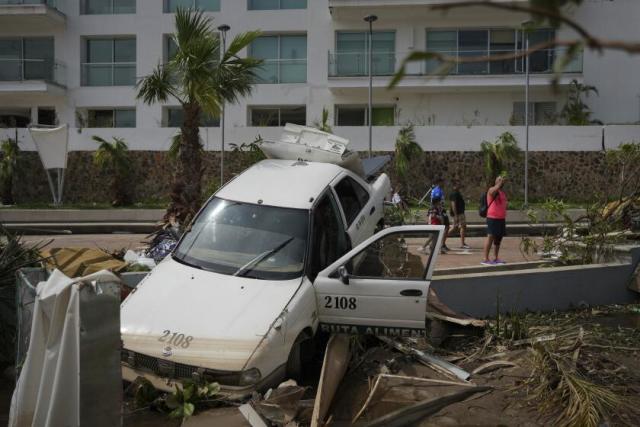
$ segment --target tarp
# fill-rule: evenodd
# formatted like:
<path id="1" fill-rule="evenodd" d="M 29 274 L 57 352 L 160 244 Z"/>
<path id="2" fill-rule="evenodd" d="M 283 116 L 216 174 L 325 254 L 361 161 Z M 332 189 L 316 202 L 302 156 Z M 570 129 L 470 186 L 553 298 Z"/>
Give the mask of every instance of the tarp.
<path id="1" fill-rule="evenodd" d="M 30 127 L 29 131 L 36 146 L 43 165 L 45 169 L 66 169 L 67 164 L 68 142 L 68 127 L 66 124 L 56 128 Z"/>
<path id="2" fill-rule="evenodd" d="M 77 426 L 81 425 L 81 385 L 84 381 L 81 377 L 81 350 L 84 351 L 86 336 L 93 336 L 93 346 L 100 346 L 105 343 L 94 339 L 97 336 L 105 337 L 104 331 L 86 330 L 81 328 L 81 300 L 85 304 L 91 304 L 91 299 L 95 300 L 100 299 L 104 290 L 115 283 L 119 283 L 117 276 L 105 270 L 82 278 L 72 279 L 56 270 L 46 282 L 41 282 L 38 286 L 32 324 L 29 350 L 12 398 L 8 427 L 43 426 Z M 114 421 L 105 414 L 104 419 L 96 419 L 94 425 L 101 425 Z M 110 380 L 105 377 L 104 386 L 105 392 L 111 392 Z M 91 293 L 87 303 L 87 295 L 81 297 L 81 290 L 84 286 L 84 294 Z M 120 380 L 115 378 L 116 392 Z M 105 311 L 101 315 L 106 317 L 112 314 Z M 109 319 L 103 318 L 103 325 L 107 325 Z M 111 399 L 117 400 L 117 392 Z M 115 315 L 117 319 L 117 301 Z M 117 344 L 113 350 L 117 352 Z M 109 364 L 102 360 L 103 365 Z M 82 390 L 86 393 L 92 390 Z"/>

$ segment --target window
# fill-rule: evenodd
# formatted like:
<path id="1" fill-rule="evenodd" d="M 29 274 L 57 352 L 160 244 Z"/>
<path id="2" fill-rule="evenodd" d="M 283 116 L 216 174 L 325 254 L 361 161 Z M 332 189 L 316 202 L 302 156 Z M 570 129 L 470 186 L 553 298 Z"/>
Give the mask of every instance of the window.
<path id="1" fill-rule="evenodd" d="M 81 14 L 136 14 L 136 0 L 83 0 L 81 6 Z"/>
<path id="2" fill-rule="evenodd" d="M 292 9 L 307 9 L 307 0 L 248 0 L 248 10 L 269 10 Z"/>
<path id="3" fill-rule="evenodd" d="M 438 240 L 438 231 L 421 231 L 419 232 L 398 232 L 387 235 L 372 243 L 352 259 L 351 268 L 346 267 L 353 276 L 363 278 L 363 277 L 383 279 L 414 280 L 424 280 Z"/>
<path id="4" fill-rule="evenodd" d="M 178 8 L 191 8 L 198 9 L 203 11 L 216 12 L 220 11 L 220 0 L 165 0 L 164 9 L 164 13 L 175 13 Z"/>
<path id="5" fill-rule="evenodd" d="M 120 108 L 118 109 L 89 109 L 87 112 L 87 127 L 92 128 L 131 128 L 136 127 L 136 112 L 134 108 Z"/>
<path id="6" fill-rule="evenodd" d="M 368 44 L 369 32 L 337 32 L 336 37 L 336 52 L 333 58 L 330 57 L 331 75 L 338 76 L 361 76 L 368 75 Z M 373 33 L 372 42 L 372 74 L 377 75 L 392 75 L 395 71 L 395 32 L 391 31 L 377 31 Z"/>
<path id="7" fill-rule="evenodd" d="M 250 120 L 251 126 L 262 127 L 281 127 L 288 123 L 302 125 L 306 125 L 306 106 L 285 106 L 281 107 L 250 107 Z"/>
<path id="8" fill-rule="evenodd" d="M 465 29 L 443 30 L 428 30 L 426 38 L 427 42 L 427 50 L 455 57 L 495 56 L 509 54 L 514 54 L 518 51 L 525 49 L 525 34 L 528 34 L 530 47 L 555 39 L 555 31 L 550 29 L 540 29 L 525 33 L 520 30 L 499 28 L 497 29 Z M 450 74 L 501 74 L 520 73 L 524 71 L 525 58 L 507 60 L 466 63 L 460 63 L 453 67 Z M 555 49 L 544 49 L 533 53 L 530 57 L 530 72 L 551 72 L 555 55 Z M 441 65 L 440 61 L 428 60 L 426 64 L 425 73 L 436 73 Z"/>
<path id="9" fill-rule="evenodd" d="M 369 200 L 369 194 L 360 184 L 350 177 L 345 177 L 334 187 L 346 218 L 347 226 L 350 226 Z"/>
<path id="10" fill-rule="evenodd" d="M 336 106 L 336 126 L 368 126 L 368 107 L 364 106 Z M 372 126 L 393 126 L 395 123 L 395 108 L 392 106 L 374 106 L 372 110 Z"/>
<path id="11" fill-rule="evenodd" d="M 550 125 L 555 123 L 556 113 L 556 102 L 529 102 L 529 124 L 534 125 Z M 525 125 L 525 102 L 515 102 L 513 105 L 513 109 L 512 118 L 509 124 L 516 126 L 521 126 Z"/>
<path id="12" fill-rule="evenodd" d="M 57 119 L 55 111 L 55 108 L 51 107 L 38 107 L 37 112 L 37 116 L 38 124 L 43 125 L 48 125 L 52 126 L 57 124 Z"/>
<path id="13" fill-rule="evenodd" d="M 91 38 L 85 40 L 85 62 L 82 68 L 82 86 L 131 86 L 136 84 L 136 38 Z"/>
<path id="14" fill-rule="evenodd" d="M 322 198 L 313 211 L 312 216 L 312 242 L 311 255 L 309 259 L 309 275 L 312 280 L 316 277 L 318 273 L 330 265 L 349 250 L 349 243 L 339 212 L 337 204 L 331 194 L 327 193 Z"/>
<path id="15" fill-rule="evenodd" d="M 48 81 L 53 80 L 55 63 L 54 58 L 54 40 L 50 37 L 37 37 L 35 38 L 12 38 L 0 39 L 0 81 L 44 80 Z"/>
<path id="16" fill-rule="evenodd" d="M 261 68 L 258 72 L 259 83 L 303 83 L 307 81 L 307 40 L 306 35 L 275 35 L 271 36 L 262 36 L 253 41 L 250 47 L 250 56 L 260 59 L 264 61 Z"/>
<path id="17" fill-rule="evenodd" d="M 28 108 L 0 108 L 0 128 L 26 128 L 31 122 L 31 110 Z"/>
<path id="18" fill-rule="evenodd" d="M 184 113 L 182 107 L 166 107 L 166 118 L 165 122 L 167 127 L 174 127 L 178 128 L 182 126 L 184 119 Z M 201 127 L 220 127 L 220 117 L 212 117 L 201 113 L 200 122 Z"/>

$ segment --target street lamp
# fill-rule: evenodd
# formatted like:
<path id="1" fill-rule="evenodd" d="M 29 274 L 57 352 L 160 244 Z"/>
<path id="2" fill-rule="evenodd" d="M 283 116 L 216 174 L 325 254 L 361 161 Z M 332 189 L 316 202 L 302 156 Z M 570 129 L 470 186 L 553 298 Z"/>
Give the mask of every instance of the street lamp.
<path id="1" fill-rule="evenodd" d="M 524 21 L 522 24 L 522 32 L 524 37 L 525 59 L 525 116 L 525 141 L 524 174 L 524 206 L 528 208 L 528 171 L 529 137 L 529 98 L 530 76 L 529 38 L 528 30 L 533 25 L 533 21 Z"/>
<path id="2" fill-rule="evenodd" d="M 225 102 L 222 98 L 221 115 L 221 143 L 220 166 L 220 186 L 224 185 L 224 161 L 225 139 Z M 221 25 L 217 27 L 221 34 L 222 40 L 222 56 L 223 58 L 226 51 L 226 34 L 230 29 L 230 25 Z"/>
<path id="3" fill-rule="evenodd" d="M 372 30 L 373 22 L 377 21 L 378 17 L 375 15 L 371 14 L 364 17 L 364 21 L 369 23 L 368 53 L 368 71 L 369 81 L 368 104 L 368 119 L 369 141 L 369 158 L 373 157 L 372 156 L 372 75 L 372 41 L 373 32 Z"/>

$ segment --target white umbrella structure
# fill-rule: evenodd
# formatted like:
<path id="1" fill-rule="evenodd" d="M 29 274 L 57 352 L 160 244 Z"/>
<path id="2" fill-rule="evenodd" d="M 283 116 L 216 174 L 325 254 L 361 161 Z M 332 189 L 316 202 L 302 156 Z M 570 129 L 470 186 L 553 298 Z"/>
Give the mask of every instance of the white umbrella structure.
<path id="1" fill-rule="evenodd" d="M 43 125 L 29 127 L 29 131 L 38 151 L 42 163 L 45 169 L 53 199 L 53 204 L 57 206 L 62 204 L 62 199 L 64 184 L 64 173 L 67 166 L 68 142 L 68 127 L 66 124 L 58 127 L 42 126 Z"/>

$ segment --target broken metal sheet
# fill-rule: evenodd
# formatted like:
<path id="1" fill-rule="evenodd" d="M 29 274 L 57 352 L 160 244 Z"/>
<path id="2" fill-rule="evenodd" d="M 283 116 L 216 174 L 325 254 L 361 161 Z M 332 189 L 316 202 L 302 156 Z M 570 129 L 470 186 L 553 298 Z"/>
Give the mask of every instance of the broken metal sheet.
<path id="1" fill-rule="evenodd" d="M 492 361 L 484 364 L 474 369 L 471 373 L 472 377 L 473 376 L 489 372 L 502 368 L 506 368 L 515 367 L 519 365 L 509 361 L 505 361 L 499 360 L 497 361 Z"/>
<path id="2" fill-rule="evenodd" d="M 349 335 L 340 334 L 331 336 L 327 345 L 315 400 L 311 423 L 311 427 L 319 427 L 323 425 L 331 405 L 334 396 L 343 377 L 347 369 L 351 355 L 350 346 L 350 339 Z"/>
<path id="3" fill-rule="evenodd" d="M 253 427 L 269 427 L 268 425 L 258 412 L 254 408 L 251 403 L 247 403 L 242 405 L 238 408 L 240 412 L 249 424 Z"/>
<path id="4" fill-rule="evenodd" d="M 451 375 L 464 381 L 468 380 L 471 374 L 459 367 L 435 356 L 428 354 L 397 341 L 386 337 L 378 337 L 378 339 L 404 353 L 409 354 L 417 358 L 422 363 L 446 375 Z"/>
<path id="5" fill-rule="evenodd" d="M 384 155 L 382 156 L 378 156 L 361 160 L 364 178 L 368 181 L 372 178 L 385 167 L 385 165 L 391 161 L 391 155 Z"/>
<path id="6" fill-rule="evenodd" d="M 300 401 L 306 391 L 305 387 L 298 386 L 294 381 L 287 381 L 274 390 L 270 390 L 265 396 L 265 400 L 259 402 L 255 404 L 255 409 L 264 417 L 273 423 L 280 425 L 286 425 L 295 419 L 300 408 Z"/>

